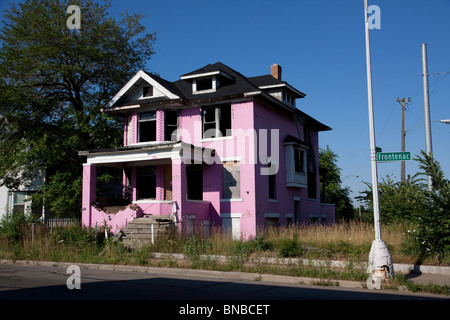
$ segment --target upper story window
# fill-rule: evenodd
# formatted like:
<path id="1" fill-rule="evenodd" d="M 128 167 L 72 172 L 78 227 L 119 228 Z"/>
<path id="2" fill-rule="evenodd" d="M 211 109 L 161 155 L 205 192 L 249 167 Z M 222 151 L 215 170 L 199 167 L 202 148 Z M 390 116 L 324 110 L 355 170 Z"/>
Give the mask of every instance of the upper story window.
<path id="1" fill-rule="evenodd" d="M 143 87 L 143 97 L 152 97 L 153 95 L 153 86 L 147 86 Z"/>
<path id="2" fill-rule="evenodd" d="M 138 135 L 139 139 L 138 142 L 143 142 L 156 141 L 156 113 L 157 112 L 154 111 L 150 112 L 139 113 L 138 126 Z"/>
<path id="3" fill-rule="evenodd" d="M 165 141 L 175 141 L 178 139 L 176 135 L 173 136 L 174 132 L 175 134 L 178 127 L 178 111 L 176 110 L 165 110 L 165 118 L 164 116 L 165 124 Z"/>
<path id="4" fill-rule="evenodd" d="M 282 101 L 290 105 L 295 106 L 295 100 L 296 102 L 294 95 L 291 94 L 285 91 L 283 91 L 282 94 Z"/>
<path id="5" fill-rule="evenodd" d="M 285 148 L 286 170 L 286 186 L 288 187 L 307 188 L 308 176 L 307 177 L 308 169 L 308 156 L 310 147 L 298 138 L 292 136 L 288 136 L 284 142 Z"/>
<path id="6" fill-rule="evenodd" d="M 225 105 L 205 107 L 204 106 L 202 114 L 203 126 L 203 139 L 214 138 L 231 135 L 231 104 L 225 104 Z"/>
<path id="7" fill-rule="evenodd" d="M 306 172 L 305 161 L 306 163 L 305 151 L 299 148 L 295 148 L 294 146 L 294 156 L 295 172 L 304 174 Z"/>

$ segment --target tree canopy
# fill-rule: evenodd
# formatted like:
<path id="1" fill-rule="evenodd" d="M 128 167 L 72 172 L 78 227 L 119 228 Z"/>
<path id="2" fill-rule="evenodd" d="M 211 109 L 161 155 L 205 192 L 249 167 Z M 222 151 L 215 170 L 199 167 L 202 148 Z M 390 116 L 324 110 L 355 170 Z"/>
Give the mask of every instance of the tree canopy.
<path id="1" fill-rule="evenodd" d="M 33 200 L 39 201 L 56 214 L 79 214 L 81 206 L 81 176 L 82 160 L 78 155 L 79 150 L 117 146 L 121 137 L 122 123 L 100 111 L 133 74 L 144 67 L 154 53 L 153 46 L 156 39 L 155 33 L 148 33 L 140 22 L 142 15 L 124 12 L 120 21 L 108 15 L 109 3 L 98 3 L 92 0 L 85 1 L 45 0 L 40 1 L 26 0 L 5 10 L 0 36 L 0 119 L 5 130 L 0 131 L 0 183 L 14 189 L 35 174 L 37 168 L 45 168 L 47 175 L 45 186 Z M 68 5 L 78 5 L 81 11 L 81 30 L 69 30 L 66 20 L 72 15 L 67 13 Z"/>
<path id="2" fill-rule="evenodd" d="M 337 163 L 339 156 L 327 146 L 326 149 L 319 149 L 319 165 L 322 177 L 321 181 L 322 201 L 329 203 L 335 204 L 335 214 L 337 220 L 348 220 L 354 218 L 354 209 L 350 197 L 350 188 L 341 186 L 342 181 L 341 178 L 341 168 L 338 167 Z M 324 182 L 326 187 L 324 189 Z"/>

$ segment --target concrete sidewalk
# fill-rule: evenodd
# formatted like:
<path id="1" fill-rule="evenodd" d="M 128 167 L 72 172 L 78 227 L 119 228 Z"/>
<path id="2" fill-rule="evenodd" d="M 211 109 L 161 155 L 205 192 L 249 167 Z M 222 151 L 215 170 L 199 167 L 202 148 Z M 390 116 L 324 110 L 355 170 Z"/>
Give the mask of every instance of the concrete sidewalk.
<path id="1" fill-rule="evenodd" d="M 426 274 L 422 273 L 422 274 L 411 273 L 407 275 L 407 279 L 414 282 L 414 283 L 428 285 L 428 284 L 432 284 L 444 286 L 450 286 L 450 275 L 442 274 Z"/>

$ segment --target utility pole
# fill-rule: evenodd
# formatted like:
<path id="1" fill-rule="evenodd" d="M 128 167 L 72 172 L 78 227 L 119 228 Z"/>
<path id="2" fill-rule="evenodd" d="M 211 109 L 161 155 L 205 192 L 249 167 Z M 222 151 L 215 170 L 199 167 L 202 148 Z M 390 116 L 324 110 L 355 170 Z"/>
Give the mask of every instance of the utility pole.
<path id="1" fill-rule="evenodd" d="M 402 116 L 401 129 L 401 151 L 405 153 L 405 134 L 406 136 L 405 127 L 405 110 L 406 104 L 410 102 L 411 100 L 409 97 L 408 99 L 402 98 L 403 99 L 398 98 L 397 100 L 401 105 Z M 403 183 L 405 180 L 405 161 L 401 161 L 401 182 Z"/>
<path id="2" fill-rule="evenodd" d="M 423 79 L 424 113 L 425 127 L 426 149 L 426 153 L 432 157 L 432 147 L 431 130 L 430 109 L 429 98 L 428 77 L 427 52 L 427 46 L 424 42 L 422 45 L 422 67 L 423 71 L 422 75 Z M 432 191 L 432 177 L 428 175 L 428 187 L 429 191 Z"/>

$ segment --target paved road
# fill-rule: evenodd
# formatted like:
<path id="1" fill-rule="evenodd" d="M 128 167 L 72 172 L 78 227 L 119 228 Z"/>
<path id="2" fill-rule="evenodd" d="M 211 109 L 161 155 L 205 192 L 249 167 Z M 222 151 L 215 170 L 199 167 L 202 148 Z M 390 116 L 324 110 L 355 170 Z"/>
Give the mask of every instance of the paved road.
<path id="1" fill-rule="evenodd" d="M 220 278 L 216 278 L 201 276 L 165 274 L 163 269 L 157 273 L 127 272 L 120 271 L 80 269 L 80 289 L 69 289 L 67 283 L 74 285 L 78 283 L 74 279 L 75 273 L 67 273 L 67 268 L 63 267 L 41 266 L 26 266 L 10 264 L 2 264 L 0 268 L 0 300 L 172 300 L 299 300 L 412 300 L 437 299 L 437 296 L 402 293 L 391 291 L 375 291 L 334 287 L 309 286 L 300 284 L 265 281 L 247 280 L 226 277 L 226 273 L 220 273 Z"/>

